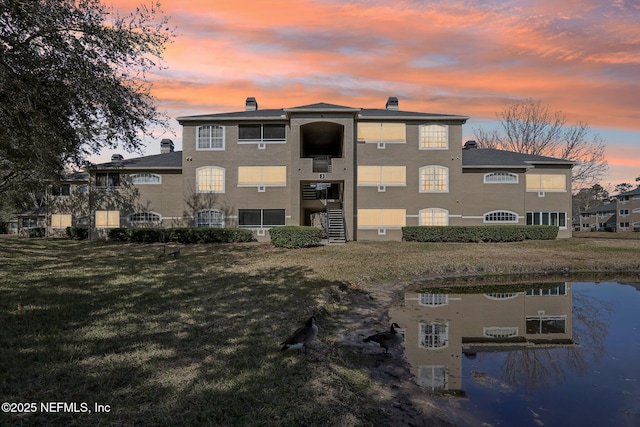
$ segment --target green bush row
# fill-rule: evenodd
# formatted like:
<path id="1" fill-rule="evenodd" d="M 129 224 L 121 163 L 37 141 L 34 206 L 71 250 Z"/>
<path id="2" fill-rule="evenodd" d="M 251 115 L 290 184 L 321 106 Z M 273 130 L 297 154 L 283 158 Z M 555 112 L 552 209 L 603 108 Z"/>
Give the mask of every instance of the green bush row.
<path id="1" fill-rule="evenodd" d="M 158 228 L 116 228 L 108 230 L 107 237 L 109 240 L 126 242 L 143 243 L 166 242 L 173 242 L 186 244 L 205 243 L 223 243 L 246 242 L 256 241 L 251 230 L 235 228 L 205 228 L 185 227 L 181 228 L 160 229 Z"/>
<path id="2" fill-rule="evenodd" d="M 274 227 L 269 230 L 272 244 L 277 247 L 290 248 L 300 248 L 316 246 L 320 245 L 322 237 L 322 230 L 316 227 L 304 226 L 285 226 L 283 227 Z"/>
<path id="3" fill-rule="evenodd" d="M 529 226 L 509 225 L 503 226 L 448 226 L 444 227 L 434 226 L 409 226 L 402 228 L 403 241 L 430 242 L 510 242 L 528 240 L 551 240 L 556 238 L 558 233 L 559 227 L 538 225 Z"/>
<path id="4" fill-rule="evenodd" d="M 40 238 L 45 237 L 46 233 L 46 229 L 43 227 L 38 227 L 34 228 L 29 228 L 28 231 L 28 237 L 31 238 Z"/>

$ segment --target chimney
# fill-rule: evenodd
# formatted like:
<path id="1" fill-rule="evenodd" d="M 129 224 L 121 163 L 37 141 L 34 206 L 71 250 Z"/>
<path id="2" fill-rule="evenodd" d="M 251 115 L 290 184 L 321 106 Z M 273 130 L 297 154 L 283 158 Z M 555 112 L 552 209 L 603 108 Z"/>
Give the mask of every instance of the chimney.
<path id="1" fill-rule="evenodd" d="M 246 111 L 257 111 L 258 109 L 258 104 L 255 98 L 253 97 L 250 97 L 246 98 L 246 104 L 245 102 Z"/>
<path id="2" fill-rule="evenodd" d="M 170 139 L 162 139 L 160 143 L 161 147 L 161 154 L 165 154 L 167 153 L 174 152 L 174 144 L 172 140 Z"/>
<path id="3" fill-rule="evenodd" d="M 389 97 L 386 104 L 386 109 L 388 110 L 392 110 L 396 111 L 399 109 L 399 105 L 398 98 L 396 97 Z"/>
<path id="4" fill-rule="evenodd" d="M 118 162 L 124 160 L 124 159 L 123 155 L 119 154 L 113 154 L 111 157 L 111 161 L 114 162 Z"/>
<path id="5" fill-rule="evenodd" d="M 477 149 L 478 147 L 478 145 L 476 141 L 474 140 L 469 140 L 465 142 L 463 150 L 464 149 L 466 150 L 471 149 Z"/>

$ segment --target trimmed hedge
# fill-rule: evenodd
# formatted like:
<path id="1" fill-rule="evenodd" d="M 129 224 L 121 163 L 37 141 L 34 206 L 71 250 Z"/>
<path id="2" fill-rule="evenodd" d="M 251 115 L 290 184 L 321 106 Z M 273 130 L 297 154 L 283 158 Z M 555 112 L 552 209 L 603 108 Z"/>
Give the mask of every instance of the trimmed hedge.
<path id="1" fill-rule="evenodd" d="M 251 230 L 238 228 L 215 228 L 193 227 L 175 228 L 167 230 L 168 240 L 169 241 L 187 244 L 200 243 L 222 243 L 251 242 L 256 241 Z"/>
<path id="2" fill-rule="evenodd" d="M 38 227 L 36 228 L 32 228 L 28 229 L 28 237 L 31 238 L 41 238 L 46 236 L 46 229 L 43 227 Z"/>
<path id="3" fill-rule="evenodd" d="M 290 248 L 301 248 L 321 245 L 322 235 L 322 230 L 316 227 L 304 226 L 285 226 L 283 227 L 274 227 L 269 230 L 272 244 L 277 247 Z"/>
<path id="4" fill-rule="evenodd" d="M 235 228 L 216 228 L 191 227 L 187 228 L 173 228 L 169 229 L 153 228 L 116 228 L 108 230 L 107 234 L 108 240 L 139 243 L 172 242 L 187 244 L 204 243 L 221 243 L 250 242 L 255 240 L 251 230 Z"/>
<path id="5" fill-rule="evenodd" d="M 558 233 L 559 227 L 555 226 L 548 226 L 536 225 L 530 226 L 507 225 L 503 226 L 408 226 L 402 228 L 403 241 L 430 242 L 511 242 L 527 240 L 552 240 L 556 238 Z"/>

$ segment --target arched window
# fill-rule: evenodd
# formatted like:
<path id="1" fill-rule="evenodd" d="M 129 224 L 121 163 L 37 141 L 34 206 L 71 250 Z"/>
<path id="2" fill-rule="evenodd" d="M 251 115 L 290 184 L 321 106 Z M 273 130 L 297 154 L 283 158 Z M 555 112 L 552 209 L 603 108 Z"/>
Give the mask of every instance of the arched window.
<path id="1" fill-rule="evenodd" d="M 225 169 L 220 167 L 211 166 L 207 166 L 196 169 L 196 188 L 198 193 L 225 193 Z"/>
<path id="2" fill-rule="evenodd" d="M 419 323 L 419 346 L 426 349 L 436 349 L 446 347 L 448 344 L 448 323 L 441 323 L 437 322 L 425 323 Z"/>
<path id="3" fill-rule="evenodd" d="M 161 222 L 161 216 L 154 212 L 137 212 L 129 215 L 128 219 L 130 224 L 155 224 Z"/>
<path id="4" fill-rule="evenodd" d="M 203 210 L 197 212 L 196 217 L 196 226 L 199 227 L 224 228 L 224 212 L 217 210 Z"/>
<path id="5" fill-rule="evenodd" d="M 515 184 L 519 183 L 519 179 L 518 175 L 513 173 L 501 171 L 496 172 L 488 173 L 484 175 L 484 184 Z"/>
<path id="6" fill-rule="evenodd" d="M 506 211 L 495 211 L 484 214 L 484 223 L 494 223 L 498 222 L 503 223 L 518 223 L 518 214 L 512 212 Z"/>
<path id="7" fill-rule="evenodd" d="M 206 125 L 197 127 L 197 144 L 196 146 L 197 150 L 224 150 L 225 146 L 224 141 L 225 134 L 224 127 L 217 125 Z"/>
<path id="8" fill-rule="evenodd" d="M 427 209 L 423 209 L 419 211 L 419 224 L 422 226 L 444 226 L 448 225 L 448 210 L 437 208 L 429 208 Z"/>
<path id="9" fill-rule="evenodd" d="M 136 174 L 130 175 L 131 182 L 134 184 L 161 184 L 161 176 L 156 174 L 148 173 L 140 173 Z"/>
<path id="10" fill-rule="evenodd" d="M 448 149 L 448 126 L 444 125 L 433 124 L 431 125 L 424 125 L 420 126 L 420 142 L 419 149 L 423 150 L 444 149 Z"/>
<path id="11" fill-rule="evenodd" d="M 428 193 L 435 192 L 448 192 L 448 168 L 443 166 L 432 165 L 421 167 L 419 171 L 420 175 L 419 179 L 420 181 L 420 187 L 419 191 Z"/>

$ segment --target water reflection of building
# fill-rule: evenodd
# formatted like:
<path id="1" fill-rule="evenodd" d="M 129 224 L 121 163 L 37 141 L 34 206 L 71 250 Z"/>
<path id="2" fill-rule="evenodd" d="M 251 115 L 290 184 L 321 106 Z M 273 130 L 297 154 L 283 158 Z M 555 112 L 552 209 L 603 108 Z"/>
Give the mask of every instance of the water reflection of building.
<path id="1" fill-rule="evenodd" d="M 421 386 L 430 391 L 462 392 L 462 355 L 473 358 L 477 353 L 503 351 L 531 348 L 572 345 L 572 309 L 571 282 L 564 282 L 557 286 L 532 289 L 522 292 L 512 292 L 477 294 L 437 294 L 406 292 L 403 306 L 392 307 L 390 313 L 392 320 L 405 329 L 405 353 L 412 366 L 412 372 Z"/>

